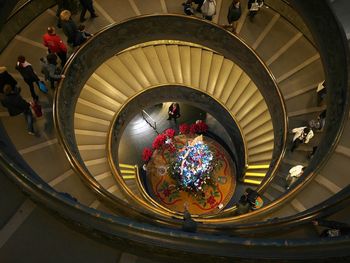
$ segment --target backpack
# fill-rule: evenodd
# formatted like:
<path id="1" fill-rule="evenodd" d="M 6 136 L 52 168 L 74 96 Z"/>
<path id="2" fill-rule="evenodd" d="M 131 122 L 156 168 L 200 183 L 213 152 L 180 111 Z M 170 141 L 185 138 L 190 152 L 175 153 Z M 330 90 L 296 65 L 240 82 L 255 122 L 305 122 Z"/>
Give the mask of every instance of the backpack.
<path id="1" fill-rule="evenodd" d="M 214 0 L 205 0 L 201 8 L 201 9 L 203 16 L 207 16 L 210 17 L 216 14 L 216 1 Z"/>
<path id="2" fill-rule="evenodd" d="M 236 7 L 234 3 L 235 2 L 232 2 L 229 8 L 228 15 L 227 14 L 227 19 L 229 23 L 230 24 L 234 23 L 233 22 L 238 20 L 241 16 L 241 7 L 240 3 L 238 8 L 236 8 Z"/>

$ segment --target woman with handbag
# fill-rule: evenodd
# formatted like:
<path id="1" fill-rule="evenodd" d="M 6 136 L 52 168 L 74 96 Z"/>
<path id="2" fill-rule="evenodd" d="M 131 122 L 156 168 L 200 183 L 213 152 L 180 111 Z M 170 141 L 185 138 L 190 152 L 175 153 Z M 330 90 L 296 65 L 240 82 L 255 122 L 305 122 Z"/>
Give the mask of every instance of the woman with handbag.
<path id="1" fill-rule="evenodd" d="M 16 116 L 22 113 L 23 113 L 24 116 L 27 124 L 28 134 L 33 135 L 35 135 L 35 133 L 33 125 L 33 116 L 30 108 L 30 104 L 22 98 L 20 94 L 18 92 L 14 91 L 12 87 L 8 84 L 6 84 L 4 88 L 4 94 L 5 96 L 1 99 L 1 103 L 8 111 L 10 116 Z"/>

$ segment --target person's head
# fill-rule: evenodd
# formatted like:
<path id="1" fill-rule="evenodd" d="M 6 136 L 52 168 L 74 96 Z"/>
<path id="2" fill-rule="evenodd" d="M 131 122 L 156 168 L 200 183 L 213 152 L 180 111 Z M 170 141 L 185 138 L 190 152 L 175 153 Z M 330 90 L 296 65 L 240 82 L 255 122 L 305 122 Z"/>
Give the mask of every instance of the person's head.
<path id="1" fill-rule="evenodd" d="M 50 27 L 47 28 L 47 33 L 50 35 L 55 35 L 56 34 L 56 30 L 55 27 L 50 26 Z"/>
<path id="2" fill-rule="evenodd" d="M 233 3 L 236 4 L 241 1 L 239 0 L 233 0 Z"/>
<path id="3" fill-rule="evenodd" d="M 308 134 L 309 133 L 311 129 L 309 127 L 305 127 L 307 128 L 304 128 L 303 132 L 304 130 L 304 133 Z"/>
<path id="4" fill-rule="evenodd" d="M 12 88 L 9 84 L 5 84 L 4 87 L 3 91 L 5 95 L 8 95 L 12 93 Z"/>
<path id="5" fill-rule="evenodd" d="M 81 24 L 78 26 L 78 30 L 80 31 L 84 31 L 85 29 L 85 25 Z"/>
<path id="6" fill-rule="evenodd" d="M 25 57 L 23 55 L 19 55 L 21 56 L 18 56 L 18 62 L 23 63 L 26 61 Z"/>
<path id="7" fill-rule="evenodd" d="M 68 10 L 63 10 L 60 14 L 60 19 L 63 21 L 68 21 L 71 17 L 71 12 Z"/>

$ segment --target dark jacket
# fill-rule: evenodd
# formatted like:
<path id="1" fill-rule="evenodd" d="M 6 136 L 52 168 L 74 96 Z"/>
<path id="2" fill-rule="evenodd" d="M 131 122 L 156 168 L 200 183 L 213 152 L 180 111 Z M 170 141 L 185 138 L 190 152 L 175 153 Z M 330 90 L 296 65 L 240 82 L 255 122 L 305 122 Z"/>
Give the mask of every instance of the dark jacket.
<path id="1" fill-rule="evenodd" d="M 45 80 L 53 80 L 57 81 L 61 79 L 61 73 L 60 75 L 61 70 L 57 65 L 49 63 L 48 62 L 46 59 L 42 58 L 41 61 L 41 67 L 42 65 L 41 71 L 45 76 Z"/>
<path id="2" fill-rule="evenodd" d="M 5 96 L 1 101 L 2 105 L 7 108 L 8 111 L 10 116 L 15 116 L 21 114 L 21 113 L 30 111 L 30 104 L 22 98 L 19 94 L 20 93 L 12 93 L 10 94 Z"/>
<path id="3" fill-rule="evenodd" d="M 168 112 L 168 114 L 177 118 L 180 117 L 180 108 L 178 104 L 175 110 L 172 104 L 171 105 L 168 110 Z M 172 112 L 172 114 L 169 113 L 170 112 Z"/>
<path id="4" fill-rule="evenodd" d="M 2 67 L 0 70 L 0 93 L 3 93 L 4 86 L 7 84 L 11 86 L 14 89 L 16 89 L 17 81 Z M 2 69 L 4 70 L 1 70 Z"/>
<path id="5" fill-rule="evenodd" d="M 318 226 L 324 227 L 328 228 L 322 232 L 320 236 L 323 237 L 334 237 L 338 236 L 349 235 L 350 233 L 350 226 L 349 224 L 335 221 L 325 220 L 319 219 L 321 220 L 317 220 Z"/>
<path id="6" fill-rule="evenodd" d="M 23 66 L 24 65 L 18 62 L 16 66 L 16 68 L 19 72 L 23 78 L 24 80 L 32 82 L 39 81 L 39 79 L 37 75 L 35 73 L 31 65 L 27 65 Z"/>
<path id="7" fill-rule="evenodd" d="M 78 30 L 76 25 L 74 21 L 71 19 L 67 20 L 69 21 L 61 21 L 61 25 L 64 33 L 67 37 L 67 43 L 74 46 L 76 45 L 75 42 L 77 38 L 77 34 Z"/>
<path id="8" fill-rule="evenodd" d="M 187 208 L 184 212 L 184 219 L 182 229 L 183 231 L 188 232 L 195 233 L 197 230 L 197 222 L 192 219 L 191 215 L 188 211 Z"/>

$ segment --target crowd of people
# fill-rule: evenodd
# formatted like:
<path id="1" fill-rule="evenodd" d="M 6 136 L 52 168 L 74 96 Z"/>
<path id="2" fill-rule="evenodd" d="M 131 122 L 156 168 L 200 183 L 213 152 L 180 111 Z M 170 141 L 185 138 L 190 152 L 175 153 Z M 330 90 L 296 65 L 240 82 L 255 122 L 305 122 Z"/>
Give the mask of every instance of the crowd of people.
<path id="1" fill-rule="evenodd" d="M 56 33 L 56 28 L 52 26 L 47 27 L 46 33 L 42 37 L 42 43 L 47 49 L 47 56 L 39 58 L 41 66 L 40 72 L 43 74 L 43 79 L 49 84 L 51 89 L 54 89 L 60 80 L 64 79 L 65 77 L 62 71 L 67 61 L 69 47 L 73 52 L 75 48 L 81 45 L 93 35 L 86 31 L 84 24 L 78 25 L 72 20 L 72 12 L 68 9 L 72 7 L 70 0 L 57 0 L 58 7 L 57 12 L 58 21 L 57 25 L 63 32 L 67 39 L 66 42 Z M 33 67 L 30 61 L 28 61 L 24 55 L 20 54 L 14 67 L 19 73 L 28 87 L 32 98 L 32 102 L 28 102 L 20 95 L 21 91 L 16 80 L 8 71 L 4 66 L 0 67 L 0 100 L 2 105 L 7 109 L 10 116 L 14 116 L 23 114 L 27 123 L 28 130 L 28 134 L 32 135 L 36 135 L 33 125 L 33 113 L 38 117 L 42 116 L 41 107 L 39 103 L 39 96 L 36 90 L 40 90 L 44 93 L 48 92 L 45 82 L 40 80 L 40 78 Z M 98 17 L 94 9 L 92 0 L 79 0 L 82 8 L 79 21 L 84 22 L 86 13 L 89 10 L 91 18 Z"/>
<path id="2" fill-rule="evenodd" d="M 187 15 L 193 15 L 200 14 L 203 18 L 207 20 L 212 21 L 213 17 L 216 13 L 216 0 L 188 0 L 183 3 L 184 9 L 184 13 Z M 229 30 L 233 33 L 236 34 L 237 25 L 240 18 L 242 14 L 242 9 L 240 0 L 232 0 L 227 12 L 227 18 L 228 24 L 221 25 L 226 29 Z M 247 2 L 248 16 L 252 22 L 253 19 L 260 9 L 264 4 L 264 0 L 248 0 Z"/>
<path id="3" fill-rule="evenodd" d="M 316 119 L 313 119 L 309 121 L 308 125 L 299 127 L 292 129 L 292 133 L 294 134 L 292 141 L 292 145 L 290 151 L 292 152 L 302 144 L 308 144 L 314 136 L 314 131 L 322 131 L 325 125 L 326 115 L 326 109 L 318 115 Z M 292 167 L 286 177 L 286 189 L 288 190 L 298 179 L 303 174 L 306 167 L 300 164 L 299 164 Z M 313 146 L 311 152 L 308 156 L 309 160 L 313 157 L 317 149 L 317 146 Z"/>

